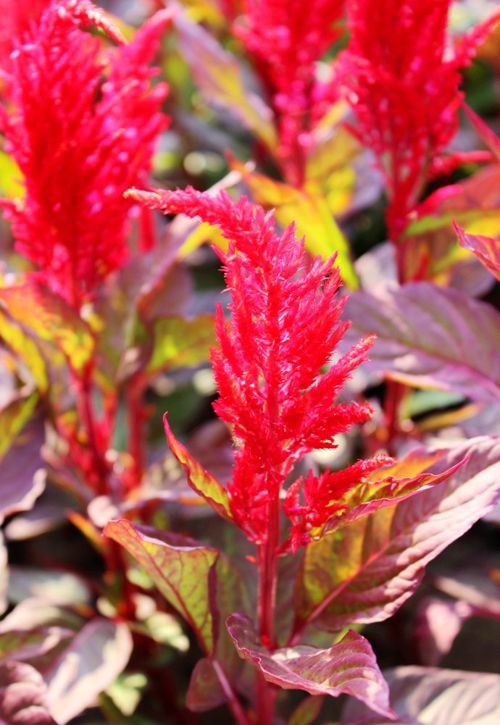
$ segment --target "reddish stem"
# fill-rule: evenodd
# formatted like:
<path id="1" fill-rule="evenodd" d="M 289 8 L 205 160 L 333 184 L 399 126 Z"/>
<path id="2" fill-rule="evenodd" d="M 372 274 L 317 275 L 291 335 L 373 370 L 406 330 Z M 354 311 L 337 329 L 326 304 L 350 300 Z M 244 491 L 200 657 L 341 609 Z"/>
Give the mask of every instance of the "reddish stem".
<path id="1" fill-rule="evenodd" d="M 145 424 L 147 419 L 147 415 L 143 403 L 143 399 L 144 385 L 142 376 L 138 375 L 133 377 L 128 383 L 125 391 L 125 395 L 127 404 L 128 426 L 129 433 L 128 442 L 129 450 L 132 460 L 132 468 L 130 478 L 129 486 L 132 490 L 139 487 L 141 483 L 145 466 L 145 453 L 144 449 L 145 439 Z"/>
<path id="2" fill-rule="evenodd" d="M 275 486 L 269 502 L 269 521 L 266 539 L 258 548 L 258 607 L 259 631 L 262 643 L 265 647 L 271 649 L 275 646 L 274 639 L 274 621 L 276 601 L 278 552 L 280 536 L 280 519 L 279 488 Z M 275 692 L 271 685 L 259 673 L 257 685 L 257 709 L 259 725 L 273 725 Z"/>
<path id="3" fill-rule="evenodd" d="M 94 410 L 92 402 L 91 381 L 92 366 L 88 365 L 83 372 L 81 377 L 75 377 L 78 393 L 78 403 L 84 426 L 87 439 L 87 443 L 92 459 L 92 468 L 96 478 L 96 482 L 95 490 L 98 495 L 103 495 L 107 493 L 108 485 L 109 467 L 106 461 L 101 454 L 96 425 Z"/>

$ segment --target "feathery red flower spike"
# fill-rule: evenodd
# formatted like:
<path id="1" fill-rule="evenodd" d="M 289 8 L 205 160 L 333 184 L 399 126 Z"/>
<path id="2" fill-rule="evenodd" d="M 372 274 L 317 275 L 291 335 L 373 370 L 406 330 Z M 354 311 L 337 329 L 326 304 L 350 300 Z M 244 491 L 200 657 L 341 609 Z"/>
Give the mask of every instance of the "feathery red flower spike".
<path id="1" fill-rule="evenodd" d="M 44 282 L 78 308 L 89 297 L 101 280 L 122 264 L 127 254 L 126 239 L 131 204 L 122 195 L 131 184 L 144 183 L 150 170 L 155 142 L 168 119 L 159 111 L 168 89 L 165 84 L 151 85 L 157 71 L 148 66 L 158 47 L 160 37 L 171 16 L 165 11 L 157 14 L 139 30 L 130 44 L 126 44 L 102 11 L 86 0 L 54 0 L 43 13 L 38 25 L 32 27 L 16 44 L 6 91 L 8 105 L 0 109 L 0 120 L 6 139 L 6 150 L 14 157 L 24 176 L 25 196 L 21 199 L 1 201 L 6 216 L 11 222 L 17 251 L 37 265 Z M 117 48 L 105 49 L 101 39 L 81 30 L 86 26 L 97 27 L 122 44 Z"/>
<path id="2" fill-rule="evenodd" d="M 218 306 L 216 317 L 217 346 L 212 350 L 211 361 L 220 396 L 214 405 L 217 415 L 231 426 L 235 443 L 233 476 L 227 487 L 232 515 L 251 540 L 258 544 L 266 537 L 271 506 L 280 506 L 293 523 L 288 546 L 294 549 L 309 539 L 309 531 L 324 525 L 339 509 L 335 503 L 345 492 L 362 481 L 364 476 L 392 460 L 383 455 L 367 461 L 361 461 L 338 473 L 328 471 L 317 477 L 311 474 L 303 481 L 296 481 L 285 494 L 286 481 L 297 461 L 316 448 L 336 448 L 335 436 L 371 418 L 370 406 L 357 403 L 335 404 L 335 399 L 352 372 L 365 359 L 373 338 L 366 338 L 335 362 L 331 362 L 337 344 L 350 323 L 339 320 L 345 301 L 336 297 L 341 279 L 333 258 L 325 262 L 318 258 L 311 260 L 304 255 L 303 243 L 295 237 L 293 225 L 277 235 L 273 216 L 243 197 L 235 203 L 225 192 L 213 197 L 189 188 L 184 191 L 128 192 L 136 200 L 165 213 L 184 213 L 218 226 L 229 243 L 227 253 L 216 250 L 223 263 L 227 287 L 231 295 L 229 323 Z"/>

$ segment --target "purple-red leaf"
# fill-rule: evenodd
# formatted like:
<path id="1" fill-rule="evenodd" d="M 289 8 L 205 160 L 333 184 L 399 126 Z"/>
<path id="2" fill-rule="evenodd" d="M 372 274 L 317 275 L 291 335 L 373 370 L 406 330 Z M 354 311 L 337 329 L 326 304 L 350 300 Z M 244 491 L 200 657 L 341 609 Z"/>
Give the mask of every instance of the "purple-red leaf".
<path id="1" fill-rule="evenodd" d="M 500 241 L 486 236 L 467 233 L 459 226 L 455 223 L 455 229 L 458 235 L 460 245 L 474 253 L 481 263 L 494 275 L 497 280 L 500 280 Z"/>
<path id="2" fill-rule="evenodd" d="M 459 469 L 467 461 L 463 460 L 437 474 L 432 473 L 424 470 L 444 457 L 444 452 L 428 453 L 421 450 L 416 450 L 387 468 L 378 469 L 368 475 L 363 482 L 338 500 L 340 504 L 345 504 L 347 508 L 346 512 L 332 517 L 325 527 L 324 533 L 341 527 L 379 509 L 389 506 L 407 499 L 419 492 L 442 482 Z"/>
<path id="3" fill-rule="evenodd" d="M 225 703 L 226 697 L 219 680 L 213 662 L 210 658 L 204 657 L 197 662 L 192 673 L 186 697 L 186 704 L 189 709 L 195 712 L 203 712 L 219 706 Z"/>
<path id="4" fill-rule="evenodd" d="M 446 547 L 466 531 L 493 506 L 500 493 L 500 440 L 482 437 L 457 446 L 430 470 L 437 474 L 469 456 L 468 461 L 446 481 L 416 494 L 412 498 L 374 512 L 351 523 L 335 533 L 309 545 L 305 553 L 301 579 L 297 587 L 298 616 L 295 629 L 296 637 L 308 623 L 314 622 L 317 627 L 337 631 L 340 627 L 356 622 L 381 621 L 392 615 L 412 594 L 420 581 L 426 565 Z"/>
<path id="5" fill-rule="evenodd" d="M 34 424 L 27 427 L 17 438 L 14 444 L 1 463 L 0 484 L 0 524 L 6 516 L 16 512 L 30 510 L 45 488 L 45 477 L 42 469 L 43 463 L 40 453 L 40 449 L 43 442 L 44 434 L 41 425 Z"/>
<path id="6" fill-rule="evenodd" d="M 46 686 L 40 674 L 30 665 L 23 663 L 11 661 L 2 661 L 0 665 L 0 723 L 7 725 L 56 725 L 56 721 L 50 715 L 48 707 Z"/>
<path id="7" fill-rule="evenodd" d="M 467 672 L 418 667 L 400 667 L 385 673 L 391 692 L 391 704 L 398 717 L 395 725 L 431 725 L 492 725 L 500 721 L 500 676 L 493 674 Z M 376 716 L 360 703 L 350 699 L 342 714 L 341 724 L 346 725 L 378 725 L 393 722 Z"/>
<path id="8" fill-rule="evenodd" d="M 127 664 L 132 651 L 132 639 L 126 624 L 118 624 L 103 618 L 95 618 L 83 627 L 61 654 L 43 673 L 47 686 L 47 695 L 51 713 L 60 725 L 66 723 L 92 704 L 97 696 L 113 683 L 116 678 L 124 669 Z"/>
<path id="9" fill-rule="evenodd" d="M 345 318 L 352 320 L 352 327 L 344 338 L 344 346 L 369 333 L 374 333 L 377 338 L 365 367 L 368 371 L 388 373 L 393 378 L 418 387 L 433 387 L 457 391 L 475 400 L 500 401 L 500 314 L 489 305 L 473 300 L 454 290 L 441 288 L 429 283 L 420 282 L 408 284 L 401 288 L 381 290 L 374 293 L 359 292 L 351 295 L 345 309 Z"/>
<path id="10" fill-rule="evenodd" d="M 296 689 L 303 690 L 313 695 L 328 695 L 336 697 L 342 694 L 348 694 L 361 700 L 371 708 L 387 717 L 391 717 L 391 710 L 388 704 L 388 689 L 377 665 L 374 654 L 367 640 L 353 630 L 349 630 L 339 642 L 326 649 L 320 649 L 310 646 L 299 646 L 279 649 L 272 652 L 265 649 L 260 642 L 251 620 L 246 615 L 234 614 L 227 619 L 227 628 L 241 657 L 253 663 L 263 675 L 266 680 L 284 689 Z"/>

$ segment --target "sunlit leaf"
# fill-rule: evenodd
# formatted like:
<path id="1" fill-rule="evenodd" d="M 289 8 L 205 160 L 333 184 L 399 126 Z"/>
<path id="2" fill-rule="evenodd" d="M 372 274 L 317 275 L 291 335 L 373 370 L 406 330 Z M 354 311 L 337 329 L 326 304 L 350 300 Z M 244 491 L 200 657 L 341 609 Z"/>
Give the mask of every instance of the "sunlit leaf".
<path id="1" fill-rule="evenodd" d="M 18 434 L 32 416 L 38 401 L 38 392 L 27 391 L 24 393 L 20 393 L 3 408 L 0 411 L 0 457 L 2 457 L 12 444 Z"/>
<path id="2" fill-rule="evenodd" d="M 306 548 L 301 579 L 297 590 L 298 614 L 295 631 L 301 631 L 307 623 L 315 622 L 315 626 L 335 631 L 341 627 L 354 622 L 382 621 L 393 614 L 414 592 L 423 575 L 426 565 L 446 547 L 466 531 L 493 506 L 500 494 L 500 444 L 497 439 L 484 437 L 457 446 L 430 469 L 437 474 L 469 456 L 468 460 L 447 481 L 423 491 L 400 503 L 379 510 L 352 523 Z"/>
<path id="3" fill-rule="evenodd" d="M 473 252 L 482 264 L 500 281 L 500 240 L 476 234 L 467 234 L 458 224 L 455 228 L 459 236 L 459 242 L 461 246 Z"/>
<path id="4" fill-rule="evenodd" d="M 151 356 L 146 371 L 149 376 L 155 376 L 164 371 L 179 367 L 185 367 L 198 365 L 208 360 L 209 350 L 215 343 L 214 321 L 212 315 L 201 315 L 193 319 L 185 319 L 181 317 L 163 317 L 155 320 L 152 326 L 153 339 Z"/>
<path id="5" fill-rule="evenodd" d="M 500 400 L 500 314 L 489 305 L 469 298 L 457 291 L 439 288 L 429 283 L 408 283 L 403 288 L 382 290 L 373 293 L 359 292 L 350 296 L 345 309 L 345 318 L 352 320 L 352 327 L 346 334 L 344 344 L 349 344 L 368 333 L 374 333 L 377 337 L 365 367 L 367 371 L 387 373 L 393 378 L 417 387 L 429 387 L 456 391 L 475 400 L 492 402 Z"/>
<path id="6" fill-rule="evenodd" d="M 189 485 L 213 507 L 220 515 L 229 520 L 233 519 L 229 501 L 228 495 L 224 487 L 190 455 L 187 449 L 176 439 L 171 430 L 166 415 L 164 419 L 166 437 L 170 448 L 175 457 L 184 469 L 187 475 Z"/>
<path id="7" fill-rule="evenodd" d="M 419 667 L 401 667 L 385 672 L 390 687 L 391 704 L 398 717 L 394 720 L 382 719 L 376 716 L 360 703 L 349 701 L 343 711 L 341 721 L 342 725 L 382 725 L 386 723 L 421 725 L 491 725 L 500 720 L 500 676 L 496 674 L 482 673 Z"/>
<path id="8" fill-rule="evenodd" d="M 251 621 L 248 617 L 240 614 L 233 614 L 228 619 L 227 626 L 240 656 L 252 662 L 262 674 L 266 680 L 284 689 L 296 689 L 303 690 L 313 695 L 328 695 L 336 697 L 342 694 L 347 694 L 363 701 L 371 708 L 384 715 L 390 716 L 391 712 L 388 702 L 388 688 L 377 666 L 375 656 L 367 640 L 353 630 L 349 630 L 338 642 L 328 649 L 320 649 L 310 646 L 299 646 L 269 651 L 263 647 Z"/>
<path id="9" fill-rule="evenodd" d="M 4 151 L 0 149 L 0 196 L 10 199 L 22 196 L 24 192 L 24 188 L 22 183 L 23 175 L 14 159 Z"/>
<path id="10" fill-rule="evenodd" d="M 211 103 L 219 105 L 233 113 L 247 128 L 253 132 L 272 150 L 276 143 L 276 135 L 272 119 L 272 112 L 262 99 L 249 88 L 242 68 L 237 58 L 225 50 L 202 26 L 192 22 L 183 13 L 177 13 L 174 20 L 182 55 L 189 65 L 195 81 L 197 85 Z"/>
<path id="11" fill-rule="evenodd" d="M 349 242 L 335 221 L 327 201 L 316 184 L 300 189 L 244 169 L 244 165 L 233 162 L 234 167 L 242 172 L 245 181 L 249 186 L 255 201 L 267 208 L 275 208 L 277 221 L 283 226 L 294 223 L 299 237 L 304 235 L 306 247 L 311 254 L 320 256 L 326 259 L 337 253 L 337 264 L 340 269 L 343 282 L 351 289 L 358 289 L 359 283 L 350 256 Z"/>
<path id="12" fill-rule="evenodd" d="M 104 530 L 105 535 L 120 543 L 141 565 L 151 577 L 157 587 L 170 604 L 179 612 L 197 634 L 200 644 L 208 654 L 212 651 L 214 644 L 213 619 L 210 611 L 208 574 L 210 569 L 218 559 L 219 553 L 216 549 L 204 546 L 184 537 L 135 526 L 125 520 L 117 520 L 109 523 Z"/>
<path id="13" fill-rule="evenodd" d="M 11 318 L 20 324 L 38 338 L 56 344 L 62 351 L 72 367 L 77 371 L 82 370 L 88 362 L 93 352 L 94 344 L 92 334 L 87 326 L 74 310 L 60 297 L 41 285 L 33 283 L 9 287 L 0 288 L 0 304 L 8 313 Z"/>

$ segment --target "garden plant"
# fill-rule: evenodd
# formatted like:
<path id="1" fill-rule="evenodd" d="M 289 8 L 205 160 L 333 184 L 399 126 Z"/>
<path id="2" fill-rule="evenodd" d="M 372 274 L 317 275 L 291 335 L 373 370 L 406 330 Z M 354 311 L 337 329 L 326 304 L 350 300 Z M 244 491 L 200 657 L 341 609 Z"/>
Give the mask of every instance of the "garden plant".
<path id="1" fill-rule="evenodd" d="M 202 724 L 275 725 L 482 724 L 500 723 L 500 314 L 498 310 L 500 271 L 500 10 L 497 3 L 442 0 L 112 0 L 0 0 L 0 242 L 2 250 L 0 297 L 0 723 L 11 725 L 191 725 Z"/>

